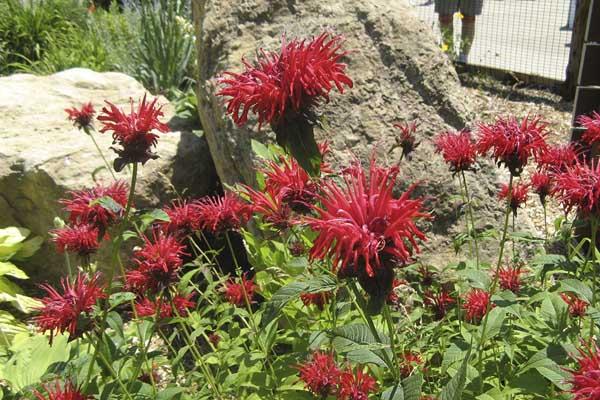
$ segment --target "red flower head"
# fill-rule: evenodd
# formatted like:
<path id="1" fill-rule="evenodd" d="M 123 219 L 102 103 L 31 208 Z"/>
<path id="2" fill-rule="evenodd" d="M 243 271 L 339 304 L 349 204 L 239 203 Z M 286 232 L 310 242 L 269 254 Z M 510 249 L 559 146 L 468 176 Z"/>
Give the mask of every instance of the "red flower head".
<path id="1" fill-rule="evenodd" d="M 108 186 L 97 186 L 93 188 L 74 191 L 69 192 L 70 199 L 64 199 L 59 202 L 64 205 L 66 211 L 69 212 L 69 221 L 73 224 L 89 224 L 98 228 L 102 233 L 121 216 L 121 212 L 104 207 L 99 203 L 100 199 L 109 198 L 119 206 L 124 209 L 127 203 L 129 189 L 127 184 L 122 181 L 118 181 Z"/>
<path id="2" fill-rule="evenodd" d="M 530 184 L 534 192 L 538 194 L 541 204 L 545 205 L 546 201 L 546 197 L 552 192 L 552 180 L 551 176 L 547 173 L 541 172 L 537 172 L 531 175 Z"/>
<path id="3" fill-rule="evenodd" d="M 280 193 L 282 201 L 290 206 L 292 210 L 302 213 L 309 211 L 316 197 L 317 186 L 310 178 L 307 172 L 293 159 L 289 159 L 280 157 L 281 165 L 272 161 L 266 161 L 266 167 L 260 171 L 266 175 L 265 186 L 265 191 L 272 193 Z"/>
<path id="4" fill-rule="evenodd" d="M 208 335 L 208 338 L 211 344 L 215 347 L 217 347 L 221 339 L 221 338 L 217 333 L 213 332 Z"/>
<path id="5" fill-rule="evenodd" d="M 450 167 L 450 171 L 455 174 L 462 171 L 466 171 L 472 169 L 476 159 L 476 146 L 472 139 L 470 131 L 466 130 L 462 130 L 455 133 L 451 132 L 444 132 L 437 136 L 434 141 L 436 148 L 436 152 L 441 153 L 445 161 Z"/>
<path id="6" fill-rule="evenodd" d="M 266 193 L 259 191 L 245 185 L 243 188 L 244 195 L 248 196 L 254 212 L 261 214 L 263 221 L 272 225 L 275 229 L 284 230 L 290 227 L 293 223 L 291 217 L 292 211 L 290 206 L 283 201 L 283 197 L 281 192 L 276 192 L 272 189 L 267 189 Z"/>
<path id="7" fill-rule="evenodd" d="M 490 309 L 496 306 L 490 303 L 491 295 L 487 292 L 483 290 L 479 289 L 473 289 L 467 293 L 463 308 L 466 312 L 466 317 L 467 321 L 472 322 L 476 322 L 481 320 L 485 315 L 489 309 Z"/>
<path id="8" fill-rule="evenodd" d="M 578 161 L 578 151 L 574 148 L 572 143 L 568 143 L 561 145 L 549 146 L 540 153 L 538 159 L 538 165 L 540 169 L 550 172 L 561 172 Z"/>
<path id="9" fill-rule="evenodd" d="M 300 379 L 304 382 L 307 389 L 316 396 L 323 398 L 335 394 L 339 381 L 341 372 L 335 362 L 333 354 L 316 351 L 311 355 L 309 360 L 298 366 Z"/>
<path id="10" fill-rule="evenodd" d="M 501 189 L 498 195 L 498 199 L 508 201 L 512 210 L 512 211 L 516 216 L 518 208 L 519 208 L 526 203 L 528 194 L 528 190 L 529 186 L 525 184 L 514 183 L 511 190 L 507 184 L 502 184 Z"/>
<path id="11" fill-rule="evenodd" d="M 246 300 L 251 304 L 254 300 L 254 295 L 258 287 L 255 283 L 253 278 L 247 279 L 243 276 L 240 283 L 230 280 L 224 285 L 223 292 L 224 296 L 228 302 L 236 306 L 241 307 L 246 307 Z"/>
<path id="12" fill-rule="evenodd" d="M 300 297 L 305 306 L 314 305 L 321 311 L 324 309 L 324 305 L 329 301 L 333 293 L 329 291 L 328 292 L 310 293 L 301 293 Z"/>
<path id="13" fill-rule="evenodd" d="M 430 286 L 432 285 L 437 274 L 432 269 L 425 265 L 419 265 L 418 270 L 419 273 L 421 277 L 420 284 L 425 287 Z"/>
<path id="14" fill-rule="evenodd" d="M 60 293 L 54 288 L 47 284 L 39 286 L 47 292 L 47 297 L 40 299 L 42 305 L 39 309 L 39 314 L 32 319 L 42 333 L 50 330 L 51 340 L 55 332 L 69 332 L 71 340 L 78 337 L 90 328 L 91 322 L 86 320 L 87 314 L 91 312 L 98 299 L 106 298 L 104 290 L 99 283 L 99 275 L 95 275 L 90 278 L 80 272 L 72 283 L 67 278 L 61 279 L 62 293 Z"/>
<path id="15" fill-rule="evenodd" d="M 573 293 L 560 293 L 561 297 L 565 302 L 568 306 L 569 314 L 573 317 L 581 317 L 585 316 L 589 304 L 585 301 L 579 298 Z"/>
<path id="16" fill-rule="evenodd" d="M 196 307 L 196 303 L 192 299 L 192 294 L 185 296 L 180 295 L 176 295 L 173 299 L 173 305 L 177 316 L 182 316 L 184 317 L 188 315 L 189 309 L 193 309 Z"/>
<path id="17" fill-rule="evenodd" d="M 87 400 L 93 397 L 82 394 L 76 386 L 70 381 L 65 382 L 62 388 L 60 384 L 57 380 L 53 386 L 47 385 L 41 385 L 47 394 L 45 395 L 34 389 L 33 393 L 38 400 Z"/>
<path id="18" fill-rule="evenodd" d="M 442 289 L 439 293 L 434 293 L 429 290 L 424 293 L 424 304 L 434 309 L 436 319 L 439 320 L 444 318 L 450 306 L 455 303 L 455 301 L 446 290 Z"/>
<path id="19" fill-rule="evenodd" d="M 171 308 L 169 304 L 164 302 L 160 299 L 153 301 L 146 297 L 145 297 L 135 303 L 135 310 L 138 318 L 148 317 L 155 318 L 158 311 L 158 318 L 168 318 L 172 316 L 172 312 Z"/>
<path id="20" fill-rule="evenodd" d="M 377 391 L 377 384 L 375 379 L 367 373 L 364 373 L 359 367 L 355 374 L 349 366 L 348 368 L 341 373 L 340 379 L 338 400 L 368 400 L 369 393 Z"/>
<path id="21" fill-rule="evenodd" d="M 229 97 L 227 104 L 227 111 L 239 127 L 247 122 L 249 111 L 257 115 L 259 125 L 266 123 L 278 125 L 292 114 L 296 115 L 303 114 L 321 98 L 328 100 L 330 92 L 334 85 L 343 93 L 344 85 L 352 88 L 352 81 L 345 73 L 346 65 L 338 61 L 347 53 L 340 51 L 343 39 L 339 36 L 331 37 L 329 33 L 324 33 L 310 41 L 295 39 L 287 43 L 284 37 L 280 53 L 262 51 L 254 66 L 244 60 L 245 70 L 242 74 L 225 72 L 226 77 L 220 78 L 220 82 L 224 87 L 217 95 Z"/>
<path id="22" fill-rule="evenodd" d="M 150 291 L 154 292 L 159 291 L 164 288 L 168 288 L 170 284 L 177 280 L 177 274 L 183 263 L 183 259 L 185 246 L 179 243 L 175 237 L 155 232 L 152 242 L 145 236 L 143 248 L 135 251 L 133 261 L 139 266 L 126 274 L 126 285 L 129 289 L 141 292 Z"/>
<path id="23" fill-rule="evenodd" d="M 54 235 L 52 240 L 55 242 L 58 253 L 63 253 L 66 251 L 75 253 L 84 258 L 97 251 L 99 247 L 99 233 L 98 229 L 90 225 L 82 224 L 83 225 L 67 226 L 63 228 L 52 230 L 50 233 Z"/>
<path id="24" fill-rule="evenodd" d="M 600 162 L 592 162 L 591 166 L 584 162 L 579 162 L 569 167 L 563 172 L 555 174 L 554 178 L 553 195 L 560 201 L 567 212 L 570 212 L 573 208 L 577 208 L 583 215 L 600 215 Z"/>
<path id="25" fill-rule="evenodd" d="M 381 295 L 384 299 L 392 289 L 393 273 L 391 267 L 396 264 L 408 262 L 413 252 L 418 252 L 417 239 L 425 240 L 425 235 L 416 227 L 415 220 L 429 216 L 421 210 L 422 203 L 420 199 L 413 200 L 409 198 L 411 189 L 404 193 L 397 200 L 391 195 L 398 173 L 397 168 L 381 168 L 376 166 L 374 157 L 370 162 L 369 177 L 359 163 L 348 170 L 344 177 L 345 184 L 342 188 L 332 181 L 322 183 L 323 193 L 318 196 L 322 205 L 314 207 L 319 216 L 306 218 L 308 225 L 318 233 L 310 254 L 312 259 L 322 259 L 332 256 L 334 268 L 340 268 L 340 275 L 347 277 L 358 277 L 362 285 L 369 294 Z"/>
<path id="26" fill-rule="evenodd" d="M 547 135 L 546 124 L 538 117 L 532 118 L 526 117 L 520 122 L 514 117 L 507 118 L 498 118 L 494 124 L 479 124 L 479 138 L 477 144 L 478 152 L 483 155 L 491 151 L 492 156 L 499 165 L 504 164 L 509 170 L 513 176 L 519 176 L 530 157 L 538 157 L 546 148 L 545 136 Z"/>
<path id="27" fill-rule="evenodd" d="M 402 377 L 405 378 L 411 375 L 415 369 L 421 366 L 424 362 L 422 356 L 418 353 L 410 351 L 405 351 L 402 355 L 400 365 L 400 372 Z"/>
<path id="28" fill-rule="evenodd" d="M 499 284 L 502 289 L 511 291 L 515 293 L 519 292 L 521 285 L 521 276 L 525 271 L 520 267 L 503 267 L 498 270 L 499 280 Z"/>
<path id="29" fill-rule="evenodd" d="M 146 101 L 146 94 L 139 103 L 135 111 L 132 98 L 130 100 L 131 109 L 129 114 L 106 100 L 107 107 L 102 107 L 102 113 L 98 118 L 103 124 L 102 132 L 112 131 L 113 142 L 123 147 L 120 149 L 112 148 L 119 156 L 114 162 L 114 170 L 120 172 L 126 164 L 140 162 L 144 164 L 150 159 L 157 159 L 159 157 L 150 150 L 157 144 L 158 135 L 151 132 L 156 131 L 165 133 L 169 131 L 168 125 L 159 121 L 159 117 L 163 117 L 162 107 L 156 105 L 158 97 L 149 102 Z"/>
<path id="30" fill-rule="evenodd" d="M 581 115 L 577 118 L 577 122 L 583 127 L 585 128 L 585 132 L 583 134 L 581 139 L 588 144 L 591 145 L 599 141 L 600 141 L 600 113 L 593 111 L 590 116 L 586 115 Z"/>
<path id="31" fill-rule="evenodd" d="M 226 192 L 223 196 L 215 197 L 206 196 L 195 203 L 199 218 L 200 218 L 201 228 L 215 234 L 222 233 L 231 230 L 238 230 L 241 226 L 245 224 L 250 216 L 251 210 L 249 206 L 236 194 L 231 192 Z"/>
<path id="32" fill-rule="evenodd" d="M 94 108 L 91 102 L 81 104 L 81 108 L 79 109 L 75 107 L 71 108 L 68 108 L 64 110 L 68 115 L 68 119 L 72 121 L 75 126 L 80 129 L 85 129 L 89 128 L 93 119 L 95 112 Z"/>
<path id="33" fill-rule="evenodd" d="M 196 204 L 190 203 L 184 200 L 185 201 L 175 201 L 169 206 L 164 207 L 163 210 L 169 217 L 169 221 L 161 222 L 161 230 L 166 233 L 175 235 L 180 237 L 184 237 L 192 233 L 201 229 L 202 217 L 199 209 Z"/>
<path id="34" fill-rule="evenodd" d="M 600 358 L 598 345 L 594 343 L 593 346 L 588 344 L 584 344 L 584 348 L 579 348 L 579 355 L 576 359 L 579 365 L 577 369 L 571 371 L 571 377 L 569 382 L 572 386 L 569 391 L 573 396 L 573 400 L 600 400 Z"/>
<path id="35" fill-rule="evenodd" d="M 399 123 L 392 125 L 399 130 L 399 135 L 395 137 L 396 142 L 398 146 L 402 147 L 402 157 L 406 157 L 410 160 L 411 153 L 419 146 L 420 142 L 417 142 L 415 134 L 418 127 L 416 120 L 411 122 Z"/>
<path id="36" fill-rule="evenodd" d="M 320 168 L 322 174 L 329 174 L 333 173 L 333 171 L 329 162 L 324 162 L 325 159 L 331 152 L 330 142 L 326 140 L 325 141 L 317 143 L 317 144 L 322 160 Z"/>

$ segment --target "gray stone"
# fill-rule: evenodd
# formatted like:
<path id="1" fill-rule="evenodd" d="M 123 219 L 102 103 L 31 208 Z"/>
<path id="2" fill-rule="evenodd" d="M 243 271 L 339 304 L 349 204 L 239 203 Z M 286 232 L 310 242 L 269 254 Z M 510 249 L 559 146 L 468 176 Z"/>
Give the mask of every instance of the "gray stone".
<path id="1" fill-rule="evenodd" d="M 103 164 L 91 139 L 67 120 L 64 109 L 91 101 L 98 112 L 106 100 L 127 108 L 130 96 L 136 101 L 146 92 L 143 86 L 131 77 L 120 73 L 99 73 L 84 69 L 72 69 L 48 76 L 20 74 L 0 78 L 0 114 L 2 118 L 0 129 L 0 227 L 15 225 L 28 228 L 35 234 L 48 238 L 48 230 L 53 228 L 54 216 L 66 217 L 57 201 L 69 190 L 94 186 L 93 172 Z M 177 130 L 172 123 L 174 131 L 161 135 L 156 151 L 161 157 L 157 160 L 150 160 L 140 171 L 140 177 L 136 192 L 136 204 L 138 208 L 157 206 L 179 194 L 197 197 L 213 191 L 218 182 L 205 139 L 184 130 Z M 35 280 L 54 279 L 64 273 L 64 258 L 56 254 L 52 244 L 46 243 L 37 255 L 24 267 Z M 96 133 L 95 138 L 110 163 L 115 155 L 109 148 L 112 142 L 110 134 Z M 165 120 L 169 121 L 175 112 L 166 99 L 162 98 L 158 101 L 164 105 Z M 106 170 L 100 170 L 95 177 L 98 181 L 109 183 L 112 179 Z M 117 176 L 129 182 L 131 176 L 125 170 Z"/>
<path id="2" fill-rule="evenodd" d="M 429 27 L 418 20 L 404 1 L 372 0 L 297 1 L 291 0 L 192 0 L 197 37 L 199 74 L 198 80 L 199 112 L 219 177 L 229 184 L 241 181 L 253 183 L 251 139 L 272 140 L 274 135 L 266 128 L 260 133 L 252 123 L 243 128 L 237 128 L 225 114 L 224 99 L 214 96 L 218 88 L 215 78 L 227 70 L 242 71 L 242 57 L 252 61 L 257 48 L 277 50 L 283 33 L 290 37 L 307 37 L 317 35 L 325 29 L 332 29 L 346 38 L 345 48 L 352 52 L 347 56 L 348 74 L 354 79 L 354 87 L 345 94 L 333 93 L 330 102 L 320 108 L 329 127 L 316 133 L 318 138 L 332 141 L 334 164 L 343 165 L 354 155 L 366 160 L 374 149 L 378 153 L 381 162 L 396 163 L 402 150 L 394 147 L 396 133 L 393 122 L 417 119 L 420 123 L 421 144 L 415 152 L 411 161 L 401 163 L 403 187 L 410 183 L 421 182 L 417 193 L 426 196 L 435 219 L 429 225 L 426 260 L 444 265 L 454 258 L 450 238 L 465 227 L 458 197 L 458 180 L 453 178 L 439 155 L 435 155 L 431 138 L 439 131 L 464 128 L 474 117 L 466 106 L 466 95 L 448 58 L 440 49 Z M 479 228 L 500 227 L 501 207 L 495 199 L 499 178 L 495 167 L 487 163 L 477 175 L 470 174 L 469 182 L 476 201 Z"/>

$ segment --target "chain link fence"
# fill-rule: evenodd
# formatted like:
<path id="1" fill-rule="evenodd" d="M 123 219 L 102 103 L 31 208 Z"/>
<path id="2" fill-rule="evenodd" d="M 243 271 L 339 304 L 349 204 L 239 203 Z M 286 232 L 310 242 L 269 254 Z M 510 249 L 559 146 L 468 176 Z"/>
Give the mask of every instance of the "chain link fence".
<path id="1" fill-rule="evenodd" d="M 564 81 L 566 68 L 569 58 L 570 45 L 577 0 L 408 0 L 417 15 L 432 28 L 439 39 L 441 48 L 458 61 L 473 65 L 537 76 L 556 81 Z"/>

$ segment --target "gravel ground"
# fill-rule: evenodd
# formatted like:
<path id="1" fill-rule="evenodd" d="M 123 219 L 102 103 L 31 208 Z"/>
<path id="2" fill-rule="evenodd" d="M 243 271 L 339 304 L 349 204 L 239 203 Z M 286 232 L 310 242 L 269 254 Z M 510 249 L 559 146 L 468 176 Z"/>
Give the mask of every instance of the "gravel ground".
<path id="1" fill-rule="evenodd" d="M 480 75 L 464 73 L 460 76 L 472 102 L 471 109 L 475 111 L 474 121 L 492 122 L 496 116 L 514 115 L 520 117 L 528 115 L 540 115 L 548 122 L 551 132 L 548 138 L 548 142 L 557 144 L 566 142 L 570 140 L 570 127 L 573 103 L 564 101 L 561 97 L 547 88 L 514 82 L 508 83 Z M 544 214 L 537 195 L 531 193 L 525 209 L 518 211 L 530 219 L 541 237 L 544 233 Z M 547 208 L 549 229 L 551 234 L 554 219 L 563 214 L 562 208 L 553 200 L 549 199 Z M 523 179 L 528 180 L 535 167 L 530 165 L 523 175 Z"/>

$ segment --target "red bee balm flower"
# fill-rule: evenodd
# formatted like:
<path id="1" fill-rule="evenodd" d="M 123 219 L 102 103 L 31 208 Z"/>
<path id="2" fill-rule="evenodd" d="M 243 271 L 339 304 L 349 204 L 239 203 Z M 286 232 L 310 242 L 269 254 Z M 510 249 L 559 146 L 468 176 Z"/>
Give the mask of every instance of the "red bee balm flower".
<path id="1" fill-rule="evenodd" d="M 47 395 L 44 395 L 38 391 L 34 389 L 33 393 L 38 400 L 87 400 L 93 397 L 82 394 L 74 385 L 71 381 L 65 382 L 62 388 L 60 384 L 57 380 L 53 386 L 46 385 L 42 385 Z"/>
<path id="2" fill-rule="evenodd" d="M 438 293 L 434 293 L 430 291 L 426 291 L 424 294 L 424 304 L 434 309 L 436 319 L 439 320 L 444 318 L 450 306 L 455 303 L 455 301 L 446 290 L 443 290 Z"/>
<path id="3" fill-rule="evenodd" d="M 265 186 L 266 191 L 274 193 L 281 193 L 282 201 L 289 205 L 294 211 L 301 212 L 305 212 L 309 211 L 316 196 L 317 188 L 316 184 L 312 181 L 304 169 L 300 167 L 294 159 L 288 159 L 280 157 L 281 165 L 271 161 L 266 161 L 266 168 L 260 171 L 266 175 Z"/>
<path id="4" fill-rule="evenodd" d="M 560 293 L 561 297 L 565 302 L 568 306 L 569 313 L 571 317 L 581 317 L 585 316 L 587 309 L 589 305 L 586 301 L 578 298 L 575 294 L 571 293 Z"/>
<path id="5" fill-rule="evenodd" d="M 485 154 L 490 152 L 495 160 L 499 165 L 504 164 L 514 176 L 519 176 L 530 157 L 538 157 L 546 148 L 545 136 L 547 135 L 546 124 L 541 121 L 540 117 L 530 118 L 526 117 L 519 122 L 515 117 L 498 118 L 494 124 L 479 124 L 479 138 L 477 143 L 477 147 L 480 154 Z"/>
<path id="6" fill-rule="evenodd" d="M 529 186 L 524 184 L 517 183 L 513 184 L 511 191 L 507 184 L 503 184 L 500 191 L 498 195 L 498 199 L 508 201 L 512 210 L 512 211 L 516 216 L 518 208 L 519 208 L 526 203 L 528 194 L 528 190 Z"/>
<path id="7" fill-rule="evenodd" d="M 135 309 L 137 317 L 141 318 L 146 317 L 150 317 L 154 318 L 159 311 L 158 318 L 169 318 L 172 314 L 171 306 L 167 303 L 163 303 L 161 299 L 153 301 L 145 297 L 135 303 Z"/>
<path id="8" fill-rule="evenodd" d="M 555 174 L 554 178 L 553 195 L 560 201 L 567 212 L 570 212 L 573 208 L 577 208 L 583 215 L 591 216 L 600 216 L 600 162 L 592 162 L 591 166 L 583 162 L 578 162 L 574 165 L 569 167 L 563 172 Z"/>
<path id="9" fill-rule="evenodd" d="M 587 345 L 583 348 L 579 349 L 579 357 L 576 359 L 579 365 L 577 369 L 571 371 L 571 377 L 569 382 L 572 386 L 569 392 L 573 395 L 572 400 L 600 400 L 600 358 L 598 346 L 594 343 L 593 346 Z"/>
<path id="10" fill-rule="evenodd" d="M 86 224 L 76 225 L 71 227 L 67 226 L 63 228 L 52 230 L 50 233 L 54 235 L 53 240 L 55 243 L 59 253 L 63 253 L 66 251 L 76 253 L 82 257 L 86 257 L 98 250 L 99 246 L 99 233 L 98 229 Z"/>
<path id="11" fill-rule="evenodd" d="M 491 310 L 495 305 L 492 303 L 490 306 L 490 299 L 491 297 L 489 293 L 483 290 L 479 289 L 473 289 L 467 293 L 463 308 L 466 312 L 466 317 L 467 321 L 471 322 L 475 322 L 479 321 L 484 317 L 488 310 L 488 306 Z"/>
<path id="12" fill-rule="evenodd" d="M 334 84 L 342 94 L 344 85 L 352 88 L 352 81 L 345 73 L 346 65 L 338 61 L 347 53 L 340 51 L 342 39 L 339 35 L 331 37 L 329 33 L 324 33 L 310 41 L 295 39 L 287 43 L 284 39 L 279 53 L 261 51 L 262 56 L 253 66 L 244 60 L 245 71 L 240 74 L 228 72 L 219 81 L 224 87 L 217 95 L 229 97 L 227 104 L 227 111 L 239 127 L 247 122 L 249 111 L 257 114 L 259 125 L 270 123 L 276 125 L 286 118 L 287 113 L 302 114 L 320 98 L 327 100 Z"/>
<path id="13" fill-rule="evenodd" d="M 139 266 L 126 274 L 126 283 L 128 288 L 141 292 L 148 291 L 154 292 L 167 287 L 177 280 L 177 274 L 183 263 L 184 250 L 185 246 L 179 243 L 175 237 L 159 233 L 154 233 L 153 243 L 146 237 L 144 237 L 144 244 L 142 248 L 134 252 L 134 256 L 133 261 Z"/>
<path id="14" fill-rule="evenodd" d="M 68 115 L 68 119 L 72 121 L 75 126 L 80 129 L 88 129 L 90 126 L 94 116 L 95 112 L 94 108 L 91 102 L 89 102 L 81 105 L 79 109 L 74 107 L 72 108 L 65 109 L 65 111 Z"/>
<path id="15" fill-rule="evenodd" d="M 582 140 L 590 145 L 600 141 L 600 113 L 593 111 L 590 116 L 582 115 L 577 118 L 577 122 L 586 129 L 582 136 Z"/>
<path id="16" fill-rule="evenodd" d="M 185 201 L 175 201 L 169 206 L 164 207 L 163 210 L 169 218 L 169 221 L 161 222 L 161 228 L 163 232 L 181 236 L 185 236 L 201 229 L 202 222 L 201 218 L 202 218 L 200 211 L 196 204 Z"/>
<path id="17" fill-rule="evenodd" d="M 449 164 L 451 172 L 456 173 L 472 169 L 473 165 L 476 160 L 476 147 L 471 137 L 471 133 L 467 130 L 462 130 L 455 133 L 449 132 L 442 133 L 436 137 L 434 142 L 436 147 L 436 152 L 441 153 L 446 163 Z"/>
<path id="18" fill-rule="evenodd" d="M 39 310 L 40 314 L 32 319 L 42 333 L 50 330 L 51 338 L 55 332 L 69 332 L 71 339 L 78 337 L 84 332 L 88 330 L 90 326 L 82 325 L 85 315 L 90 312 L 98 300 L 106 297 L 104 290 L 99 284 L 99 275 L 95 275 L 90 278 L 80 272 L 72 283 L 67 278 L 61 279 L 62 294 L 48 284 L 40 285 L 49 295 L 39 300 L 43 303 Z"/>
<path id="19" fill-rule="evenodd" d="M 231 192 L 226 192 L 223 196 L 217 197 L 205 197 L 194 203 L 194 206 L 198 212 L 200 220 L 201 228 L 215 234 L 222 233 L 231 230 L 236 230 L 246 223 L 250 216 L 251 210 L 249 206 L 237 195 Z"/>
<path id="20" fill-rule="evenodd" d="M 332 292 L 321 292 L 317 293 L 301 293 L 300 298 L 305 306 L 314 305 L 321 311 L 324 309 L 324 305 L 328 302 L 332 295 Z"/>
<path id="21" fill-rule="evenodd" d="M 413 373 L 413 371 L 424 363 L 422 356 L 419 354 L 411 351 L 407 351 L 402 354 L 401 360 L 400 371 L 402 377 L 407 377 Z"/>
<path id="22" fill-rule="evenodd" d="M 521 285 L 521 280 L 520 276 L 525 272 L 521 267 L 510 268 L 512 267 L 503 267 L 498 270 L 499 280 L 499 284 L 502 289 L 511 291 L 515 293 L 519 292 Z"/>
<path id="23" fill-rule="evenodd" d="M 254 212 L 261 214 L 264 222 L 272 224 L 275 229 L 284 230 L 290 227 L 293 223 L 292 218 L 291 220 L 292 212 L 291 207 L 283 201 L 283 193 L 274 191 L 273 188 L 267 188 L 265 193 L 256 190 L 245 185 L 243 188 L 244 193 L 248 196 Z"/>
<path id="24" fill-rule="evenodd" d="M 534 192 L 538 194 L 541 204 L 545 205 L 546 201 L 546 197 L 552 192 L 552 179 L 549 174 L 541 172 L 537 172 L 532 175 L 530 181 L 531 186 Z"/>
<path id="25" fill-rule="evenodd" d="M 93 188 L 69 192 L 70 199 L 64 199 L 59 202 L 64 205 L 66 211 L 70 213 L 69 220 L 72 224 L 90 224 L 96 227 L 103 232 L 120 217 L 120 212 L 102 206 L 99 202 L 100 199 L 109 198 L 122 208 L 126 207 L 129 189 L 127 184 L 121 181 L 118 181 L 108 186 L 97 186 Z"/>
<path id="26" fill-rule="evenodd" d="M 335 394 L 339 381 L 341 373 L 336 364 L 334 359 L 333 354 L 324 353 L 317 351 L 313 353 L 308 361 L 298 366 L 299 370 L 300 379 L 304 382 L 307 389 L 316 396 L 323 398 Z"/>
<path id="27" fill-rule="evenodd" d="M 318 196 L 322 206 L 315 206 L 318 217 L 306 217 L 307 224 L 318 233 L 310 254 L 313 259 L 322 259 L 332 256 L 334 268 L 340 267 L 340 275 L 347 277 L 358 277 L 367 292 L 385 297 L 392 289 L 393 275 L 392 266 L 409 260 L 413 252 L 418 252 L 417 239 L 425 240 L 425 235 L 416 227 L 415 220 L 429 216 L 421 211 L 422 201 L 409 199 L 411 189 L 396 199 L 391 196 L 398 172 L 397 168 L 377 168 L 374 157 L 370 162 L 369 178 L 359 164 L 352 167 L 344 177 L 345 184 L 342 188 L 332 181 L 322 183 L 323 193 Z M 376 282 L 367 282 L 374 278 Z"/>
<path id="28" fill-rule="evenodd" d="M 571 143 L 563 144 L 564 145 L 549 146 L 541 152 L 538 158 L 538 164 L 539 168 L 552 172 L 561 172 L 578 161 L 578 153 Z"/>
<path id="29" fill-rule="evenodd" d="M 346 370 L 341 373 L 340 379 L 338 400 L 368 400 L 369 393 L 377 391 L 377 385 L 376 381 L 373 377 L 359 369 L 357 369 L 355 374 L 349 366 Z"/>
<path id="30" fill-rule="evenodd" d="M 115 171 L 120 172 L 126 164 L 140 162 L 144 164 L 150 159 L 159 158 L 151 150 L 157 143 L 158 136 L 152 131 L 169 132 L 169 126 L 159 121 L 159 117 L 163 117 L 162 107 L 157 105 L 157 97 L 150 102 L 146 102 L 146 94 L 139 103 L 136 111 L 134 108 L 133 99 L 130 99 L 131 109 L 129 114 L 106 100 L 107 107 L 102 108 L 102 113 L 97 119 L 103 123 L 103 127 L 100 132 L 112 131 L 112 135 L 114 142 L 122 147 L 121 149 L 112 148 L 119 156 L 114 163 Z"/>
<path id="31" fill-rule="evenodd" d="M 240 283 L 231 280 L 226 283 L 223 289 L 224 296 L 228 302 L 236 306 L 241 307 L 246 307 L 246 300 L 252 304 L 255 292 L 258 288 L 253 279 L 247 279 L 244 275 Z"/>
<path id="32" fill-rule="evenodd" d="M 392 125 L 399 130 L 399 135 L 395 137 L 396 142 L 398 146 L 402 147 L 402 157 L 406 157 L 410 159 L 411 153 L 418 147 L 420 143 L 416 141 L 415 135 L 418 125 L 416 121 L 411 121 L 413 122 L 399 123 Z"/>

